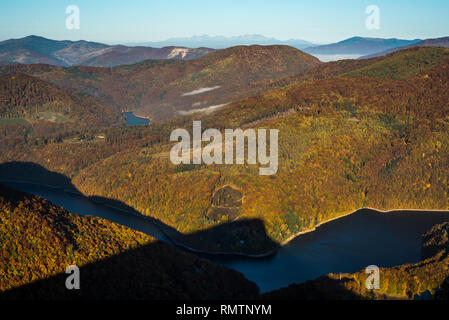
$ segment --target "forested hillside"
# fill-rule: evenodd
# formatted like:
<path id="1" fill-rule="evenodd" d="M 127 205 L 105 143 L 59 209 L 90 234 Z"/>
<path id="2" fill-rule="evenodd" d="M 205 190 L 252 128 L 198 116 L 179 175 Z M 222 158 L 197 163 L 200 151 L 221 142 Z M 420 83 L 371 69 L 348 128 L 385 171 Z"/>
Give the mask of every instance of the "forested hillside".
<path id="1" fill-rule="evenodd" d="M 0 257 L 0 299 L 70 299 L 74 298 L 115 299 L 246 299 L 257 296 L 258 290 L 257 286 L 244 278 L 240 273 L 212 264 L 208 261 L 180 251 L 151 237 L 105 220 L 88 216 L 78 216 L 50 203 L 46 200 L 0 186 L 0 242 L 2 250 Z M 65 288 L 66 268 L 71 265 L 79 266 L 81 271 L 80 283 L 82 291 L 70 291 Z"/>
<path id="2" fill-rule="evenodd" d="M 329 78 L 305 83 L 242 101 L 203 119 L 205 127 L 229 128 L 242 126 L 280 129 L 280 167 L 277 175 L 270 177 L 260 177 L 256 166 L 188 166 L 181 171 L 169 162 L 168 155 L 169 146 L 119 153 L 84 170 L 72 180 L 83 192 L 121 199 L 144 214 L 154 216 L 183 232 L 190 232 L 216 224 L 206 216 L 214 191 L 225 185 L 234 185 L 243 193 L 244 199 L 241 210 L 241 218 L 258 218 L 265 222 L 268 234 L 277 242 L 282 242 L 297 233 L 311 228 L 320 222 L 363 207 L 373 207 L 381 209 L 407 208 L 414 209 L 449 209 L 447 168 L 449 164 L 448 135 L 448 87 L 449 64 L 447 60 L 436 67 L 414 77 L 401 80 Z M 440 51 L 444 58 L 447 51 Z"/>
<path id="3" fill-rule="evenodd" d="M 72 91 L 65 90 L 61 89 L 54 85 L 34 77 L 18 73 L 12 73 L 0 78 L 0 118 L 12 119 L 15 118 L 23 118 L 31 121 L 40 119 L 52 122 L 67 123 L 67 122 L 76 123 L 80 127 L 86 126 L 94 127 L 111 125 L 118 122 L 119 112 L 112 107 L 103 105 L 88 95 L 76 94 Z"/>
<path id="4" fill-rule="evenodd" d="M 256 93 L 258 86 L 252 83 L 272 80 L 306 71 L 320 64 L 319 60 L 294 48 L 283 46 L 250 46 L 248 47 L 235 47 L 211 53 L 191 61 L 149 60 L 137 64 L 108 68 L 76 67 L 65 68 L 46 65 L 17 65 L 0 67 L 0 75 L 15 72 L 21 72 L 44 80 L 63 88 L 75 89 L 81 92 L 90 94 L 106 104 L 112 105 L 121 110 L 134 110 L 155 120 L 164 120 L 179 116 L 181 111 L 187 111 L 225 104 Z"/>
<path id="5" fill-rule="evenodd" d="M 269 299 L 293 300 L 338 299 L 419 299 L 423 298 L 448 299 L 448 223 L 434 226 L 423 236 L 421 262 L 389 268 L 381 268 L 380 290 L 368 291 L 365 285 L 367 274 L 363 271 L 352 274 L 332 274 L 301 284 L 296 284 L 259 296 L 257 287 L 237 272 L 212 264 L 206 260 L 177 250 L 148 236 L 102 219 L 75 215 L 41 198 L 0 186 L 0 241 L 3 253 L 0 259 L 0 300 L 21 299 L 63 299 Z M 81 290 L 67 290 L 65 286 L 66 275 L 65 268 L 70 265 L 80 266 L 80 280 Z"/>
<path id="6" fill-rule="evenodd" d="M 23 145 L 2 155 L 2 161 L 24 161 L 35 162 L 52 171 L 57 171 L 71 178 L 75 186 L 86 195 L 97 195 L 122 201 L 145 215 L 151 216 L 185 234 L 206 229 L 234 219 L 235 215 L 209 216 L 215 192 L 226 185 L 233 186 L 244 197 L 239 211 L 239 219 L 255 219 L 262 221 L 269 237 L 276 243 L 281 243 L 299 232 L 311 229 L 319 223 L 363 207 L 371 207 L 388 210 L 397 208 L 418 209 L 449 209 L 448 186 L 449 146 L 449 92 L 449 57 L 447 48 L 419 48 L 397 52 L 388 56 L 364 61 L 344 61 L 320 65 L 310 71 L 283 79 L 285 87 L 234 102 L 210 115 L 192 115 L 161 123 L 154 123 L 148 127 L 105 131 L 105 141 L 84 141 L 76 144 L 64 142 L 41 146 Z M 191 129 L 193 119 L 202 119 L 203 128 L 262 128 L 279 129 L 279 173 L 273 176 L 262 177 L 256 165 L 214 166 L 196 165 L 174 166 L 168 157 L 171 146 L 168 141 L 172 129 L 180 127 Z M 272 248 L 254 247 L 255 240 L 228 244 L 227 250 L 249 253 L 261 253 Z M 214 249 L 209 242 L 191 236 L 188 243 L 201 249 L 224 251 L 223 243 L 216 243 Z M 161 68 L 167 62 L 154 64 Z"/>

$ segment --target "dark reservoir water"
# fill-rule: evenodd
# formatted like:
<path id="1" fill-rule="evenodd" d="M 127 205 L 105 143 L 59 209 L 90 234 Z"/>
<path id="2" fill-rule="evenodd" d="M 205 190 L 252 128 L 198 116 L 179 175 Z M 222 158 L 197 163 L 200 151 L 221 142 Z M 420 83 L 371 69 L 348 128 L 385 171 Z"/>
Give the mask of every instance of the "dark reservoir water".
<path id="1" fill-rule="evenodd" d="M 262 293 L 287 286 L 293 283 L 299 283 L 331 273 L 350 272 L 358 271 L 370 265 L 376 265 L 380 267 L 389 267 L 420 261 L 421 235 L 432 226 L 449 220 L 449 213 L 437 212 L 405 212 L 383 213 L 368 210 L 364 210 L 349 216 L 331 222 L 322 226 L 315 231 L 298 237 L 281 249 L 274 255 L 268 258 L 258 259 L 239 257 L 205 256 L 214 262 L 242 272 L 246 277 L 259 285 Z M 75 213 L 100 217 L 151 235 L 161 240 L 170 242 L 157 227 L 143 218 L 113 209 L 101 204 L 97 204 L 81 196 L 67 193 L 60 189 L 20 183 L 1 183 L 7 186 L 23 191 L 41 196 Z"/>
<path id="2" fill-rule="evenodd" d="M 125 112 L 124 115 L 125 115 L 126 123 L 128 126 L 143 125 L 148 125 L 150 121 L 149 119 L 145 118 L 138 117 L 132 112 Z"/>

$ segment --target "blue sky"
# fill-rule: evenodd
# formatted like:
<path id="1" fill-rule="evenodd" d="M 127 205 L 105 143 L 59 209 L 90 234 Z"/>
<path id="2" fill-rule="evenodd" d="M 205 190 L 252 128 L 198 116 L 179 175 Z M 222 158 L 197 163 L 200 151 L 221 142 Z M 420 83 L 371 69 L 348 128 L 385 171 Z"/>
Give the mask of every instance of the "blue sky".
<path id="1" fill-rule="evenodd" d="M 167 1 L 139 0 L 10 0 L 2 0 L 0 6 L 0 41 L 12 38 L 18 38 L 33 34 L 59 40 L 86 40 L 112 43 L 145 42 L 162 40 L 172 37 L 186 37 L 205 34 L 214 35 L 234 36 L 246 34 L 259 34 L 284 40 L 292 38 L 303 39 L 318 43 L 339 41 L 355 35 L 371 37 L 393 37 L 411 39 L 449 36 L 449 0 L 267 0 L 171 0 Z M 80 30 L 68 30 L 65 26 L 66 15 L 65 10 L 67 5 L 78 5 L 80 12 Z M 377 5 L 380 10 L 380 30 L 369 30 L 364 26 L 367 15 L 364 10 L 370 5 Z"/>

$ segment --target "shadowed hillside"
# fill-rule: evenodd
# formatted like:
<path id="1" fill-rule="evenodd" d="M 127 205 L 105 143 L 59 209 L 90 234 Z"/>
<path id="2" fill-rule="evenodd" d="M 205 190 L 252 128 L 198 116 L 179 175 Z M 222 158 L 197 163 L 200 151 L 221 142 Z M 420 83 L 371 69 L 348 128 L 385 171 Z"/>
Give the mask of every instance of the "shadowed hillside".
<path id="1" fill-rule="evenodd" d="M 142 214 L 159 220 L 182 234 L 190 234 L 209 229 L 223 222 L 241 221 L 246 219 L 262 221 L 268 237 L 275 243 L 282 243 L 298 233 L 313 229 L 318 224 L 364 207 L 370 207 L 384 210 L 403 209 L 448 209 L 448 130 L 449 100 L 448 91 L 449 59 L 445 48 L 420 48 L 398 52 L 386 57 L 371 59 L 372 71 L 383 77 L 365 77 L 367 62 L 351 61 L 330 64 L 329 68 L 318 67 L 321 71 L 312 70 L 310 74 L 321 78 L 291 84 L 286 87 L 235 102 L 211 115 L 193 115 L 162 123 L 152 123 L 149 127 L 132 129 L 121 132 L 107 132 L 104 140 L 93 145 L 89 143 L 77 144 L 60 143 L 37 148 L 23 148 L 27 152 L 12 150 L 2 156 L 3 161 L 24 161 L 37 163 L 49 170 L 61 173 L 71 178 L 74 185 L 84 194 L 122 201 Z M 193 120 L 202 120 L 203 130 L 210 128 L 262 128 L 279 129 L 279 170 L 275 176 L 261 177 L 257 165 L 194 165 L 174 166 L 168 158 L 172 144 L 168 142 L 171 130 L 181 127 L 191 130 Z M 242 204 L 231 208 L 218 208 L 214 201 L 214 193 L 228 185 L 234 187 L 242 196 Z M 352 70 L 359 72 L 350 78 L 342 75 Z M 396 79 L 396 74 L 409 70 Z"/>
<path id="2" fill-rule="evenodd" d="M 333 274 L 301 284 L 295 284 L 285 288 L 264 294 L 262 298 L 270 300 L 319 300 L 336 299 L 340 300 L 357 299 L 376 299 L 380 300 L 389 299 L 395 300 L 400 299 L 422 300 L 426 299 L 447 300 L 448 277 L 449 249 L 449 241 L 448 237 L 449 223 L 445 223 L 433 227 L 423 235 L 422 253 L 421 255 L 422 261 L 414 264 L 408 264 L 391 268 L 380 268 L 380 290 L 366 290 L 366 282 L 368 275 L 363 271 L 352 274 Z"/>
<path id="3" fill-rule="evenodd" d="M 3 275 L 0 281 L 0 300 L 25 299 L 30 300 L 125 299 L 190 300 L 238 299 L 299 300 L 430 299 L 447 299 L 448 223 L 434 226 L 423 237 L 422 262 L 389 268 L 382 268 L 380 290 L 368 291 L 365 286 L 367 276 L 364 271 L 352 274 L 332 274 L 301 284 L 296 284 L 259 296 L 257 286 L 244 278 L 240 273 L 212 264 L 206 260 L 177 250 L 165 243 L 140 233 L 99 218 L 74 215 L 44 199 L 0 186 L 0 241 L 3 251 L 0 261 L 0 271 Z M 80 290 L 66 290 L 65 283 L 68 275 L 63 272 L 68 265 L 80 265 Z"/>
<path id="4" fill-rule="evenodd" d="M 256 297 L 258 290 L 257 286 L 244 278 L 240 273 L 212 264 L 206 260 L 177 250 L 167 244 L 148 236 L 102 219 L 75 215 L 41 198 L 16 191 L 0 186 L 0 241 L 2 249 L 0 260 L 0 299 L 106 299 L 247 299 Z M 70 265 L 78 265 L 81 269 L 81 291 L 68 291 L 65 286 L 65 268 Z"/>
<path id="5" fill-rule="evenodd" d="M 448 209 L 449 118 L 449 56 L 446 48 L 411 48 L 384 57 L 365 60 L 320 64 L 291 76 L 280 78 L 271 91 L 265 90 L 270 84 L 262 79 L 250 84 L 265 89 L 262 94 L 235 101 L 211 114 L 194 114 L 142 127 L 93 130 L 82 139 L 73 135 L 48 143 L 39 143 L 27 137 L 26 143 L 14 141 L 20 134 L 10 136 L 11 123 L 1 127 L 0 134 L 10 137 L 1 156 L 0 179 L 25 180 L 68 187 L 97 201 L 104 201 L 136 214 L 141 214 L 160 226 L 174 241 L 192 249 L 226 253 L 260 255 L 270 251 L 299 233 L 311 230 L 321 223 L 364 207 L 383 209 Z M 110 69 L 98 68 L 64 68 L 42 65 L 2 67 L 0 71 L 24 70 L 47 82 L 51 76 L 58 86 L 90 91 L 93 95 L 108 100 L 136 101 L 135 92 L 141 92 L 138 101 L 158 97 L 163 102 L 160 91 L 168 79 L 172 85 L 166 99 L 192 99 L 225 92 L 216 79 L 229 81 L 241 69 L 247 68 L 252 72 L 242 72 L 233 82 L 242 87 L 259 72 L 250 53 L 256 52 L 267 61 L 269 52 L 280 50 L 282 57 L 290 57 L 284 48 L 244 47 L 220 51 L 191 62 L 173 61 L 147 61 L 139 64 Z M 202 128 L 262 128 L 279 130 L 279 169 L 277 175 L 260 177 L 258 165 L 173 165 L 169 160 L 171 145 L 168 141 L 172 129 L 182 127 L 192 131 L 192 120 L 202 120 Z M 433 295 L 447 276 L 445 254 L 438 256 L 439 248 L 435 256 L 423 256 L 423 264 L 401 266 L 384 270 L 389 282 L 378 296 L 370 296 L 361 286 L 363 274 L 343 275 L 343 284 L 334 276 L 324 277 L 311 284 L 315 297 L 330 294 L 325 287 L 339 286 L 337 293 L 347 298 L 369 298 L 423 296 L 428 289 Z M 300 297 L 304 286 L 292 290 Z M 286 61 L 277 59 L 276 69 Z M 23 106 L 33 100 L 26 97 Z M 148 82 L 155 86 L 148 90 Z"/>
<path id="6" fill-rule="evenodd" d="M 214 225 L 214 220 L 206 217 L 212 206 L 211 195 L 224 185 L 235 185 L 245 197 L 238 217 L 260 219 L 265 223 L 269 236 L 277 242 L 282 242 L 299 232 L 311 229 L 320 222 L 366 207 L 388 210 L 403 208 L 410 209 L 447 209 L 447 182 L 448 151 L 447 118 L 449 111 L 447 86 L 449 70 L 445 50 L 440 50 L 442 62 L 437 66 L 406 79 L 328 78 L 299 84 L 234 103 L 213 115 L 201 117 L 203 128 L 264 128 L 279 129 L 279 172 L 271 177 L 260 177 L 257 165 L 229 166 L 190 165 L 181 170 L 170 163 L 168 156 L 171 144 L 164 144 L 158 148 L 142 148 L 138 151 L 118 153 L 83 170 L 73 180 L 75 185 L 86 194 L 96 193 L 110 198 L 121 199 L 144 214 L 155 217 L 182 232 L 190 232 Z M 180 125 L 190 130 L 192 117 Z M 411 51 L 420 56 L 422 49 Z"/>
<path id="7" fill-rule="evenodd" d="M 264 224 L 260 221 L 256 219 L 243 219 L 236 221 L 231 221 L 227 224 L 225 219 L 211 228 L 205 228 L 196 232 L 186 233 L 179 232 L 177 228 L 164 224 L 164 222 L 156 218 L 145 217 L 164 232 L 174 244 L 187 249 L 200 252 L 211 253 L 217 253 L 241 255 L 264 255 L 269 251 L 273 251 L 278 248 L 278 244 L 274 242 L 267 236 Z M 4 163 L 0 165 L 0 180 L 22 182 L 20 181 L 35 183 L 50 186 L 55 186 L 76 194 L 83 195 L 72 183 L 69 178 L 55 172 L 51 172 L 36 164 L 32 163 L 27 163 L 15 162 L 13 163 Z M 137 211 L 130 206 L 120 201 L 95 195 L 91 195 L 87 198 L 98 203 L 102 203 L 132 215 L 143 216 Z"/>
<path id="8" fill-rule="evenodd" d="M 361 57 L 360 59 L 365 59 L 382 56 L 386 55 L 393 52 L 413 47 L 442 47 L 449 48 L 449 37 L 444 37 L 442 38 L 428 39 L 424 40 L 404 46 L 394 48 L 380 52 L 379 52 Z"/>

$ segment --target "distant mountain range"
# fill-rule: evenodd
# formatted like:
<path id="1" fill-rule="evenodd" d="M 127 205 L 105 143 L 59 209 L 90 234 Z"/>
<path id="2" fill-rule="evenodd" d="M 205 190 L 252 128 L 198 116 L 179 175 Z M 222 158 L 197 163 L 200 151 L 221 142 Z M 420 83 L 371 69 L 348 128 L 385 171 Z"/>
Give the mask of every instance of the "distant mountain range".
<path id="1" fill-rule="evenodd" d="M 373 38 L 353 37 L 337 43 L 306 48 L 303 50 L 306 52 L 313 55 L 369 55 L 385 51 L 414 44 L 420 42 L 420 39 L 410 40 L 393 39 Z"/>
<path id="2" fill-rule="evenodd" d="M 444 38 L 429 39 L 410 44 L 402 47 L 399 47 L 393 48 L 380 52 L 361 57 L 361 59 L 372 58 L 380 56 L 383 56 L 396 51 L 408 48 L 415 47 L 444 47 L 449 48 L 449 37 L 442 37 Z"/>
<path id="3" fill-rule="evenodd" d="M 246 35 L 231 37 L 202 35 L 185 38 L 172 38 L 162 41 L 156 42 L 134 43 L 126 44 L 129 45 L 152 46 L 150 47 L 160 48 L 168 46 L 180 46 L 193 48 L 198 47 L 205 47 L 217 49 L 222 49 L 235 46 L 246 45 L 287 45 L 301 50 L 305 48 L 314 46 L 313 43 L 300 39 L 292 39 L 284 41 L 273 38 L 269 38 L 262 35 L 255 34 L 253 35 Z"/>
<path id="4" fill-rule="evenodd" d="M 418 39 L 412 40 L 373 38 L 353 37 L 336 43 L 324 45 L 315 45 L 307 41 L 294 39 L 285 41 L 265 37 L 261 35 L 249 35 L 234 37 L 212 36 L 205 35 L 188 38 L 174 38 L 159 42 L 152 42 L 136 44 L 120 45 L 109 45 L 101 43 L 84 41 L 58 41 L 36 36 L 30 36 L 19 39 L 12 39 L 0 42 L 0 66 L 11 64 L 30 64 L 41 63 L 59 66 L 81 66 L 110 67 L 141 62 L 145 60 L 162 60 L 166 59 L 183 60 L 192 60 L 214 51 L 237 46 L 248 46 L 256 44 L 264 46 L 273 45 L 280 45 L 289 46 L 303 51 L 324 61 L 347 59 L 370 58 L 384 55 L 398 50 L 416 46 L 438 46 L 449 47 L 449 37 L 444 38 L 423 40 Z"/>
<path id="5" fill-rule="evenodd" d="M 42 63 L 60 66 L 87 66 L 110 67 L 123 64 L 130 64 L 150 59 L 170 59 L 185 60 L 194 59 L 216 50 L 206 48 L 190 49 L 191 48 L 173 47 L 156 48 L 144 47 L 130 47 L 119 45 L 112 46 L 100 43 L 84 41 L 60 41 L 52 40 L 37 36 L 29 36 L 21 39 L 12 39 L 0 42 L 0 65 L 16 63 L 27 64 Z"/>
<path id="6" fill-rule="evenodd" d="M 26 74 L 52 84 L 63 89 L 72 89 L 94 96 L 104 105 L 115 106 L 117 110 L 133 110 L 154 120 L 163 120 L 175 117 L 182 113 L 226 104 L 236 99 L 251 96 L 262 90 L 268 90 L 268 85 L 264 82 L 295 75 L 309 70 L 321 64 L 318 59 L 297 49 L 287 46 L 239 46 L 216 51 L 193 60 L 185 61 L 154 60 L 111 68 L 95 68 L 77 67 L 63 68 L 52 66 L 35 64 L 31 65 L 19 64 L 0 67 L 0 75 L 17 74 Z M 13 96 L 14 90 L 23 82 L 6 92 L 3 101 L 0 94 L 0 104 L 10 105 L 9 101 L 19 101 L 20 97 Z M 24 107 L 20 115 L 25 113 L 32 114 L 27 108 L 36 105 L 25 100 L 20 105 Z M 32 89 L 39 86 L 29 84 L 30 91 L 37 95 Z M 43 91 L 42 96 L 48 96 L 47 91 Z M 9 117 L 17 115 L 9 111 Z M 49 102 L 55 100 L 50 96 Z M 11 80 L 5 79 L 6 84 Z M 42 103 L 48 102 L 42 99 Z"/>

